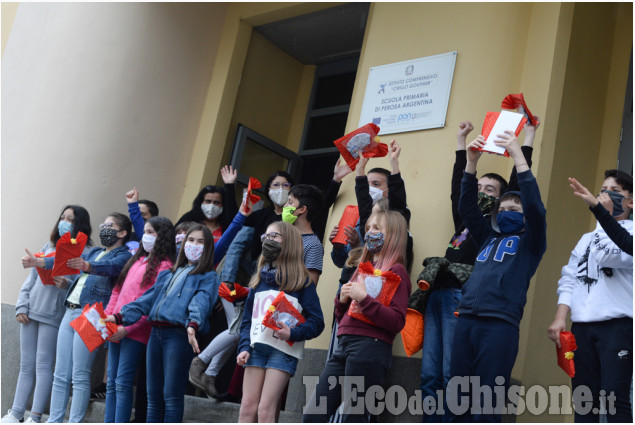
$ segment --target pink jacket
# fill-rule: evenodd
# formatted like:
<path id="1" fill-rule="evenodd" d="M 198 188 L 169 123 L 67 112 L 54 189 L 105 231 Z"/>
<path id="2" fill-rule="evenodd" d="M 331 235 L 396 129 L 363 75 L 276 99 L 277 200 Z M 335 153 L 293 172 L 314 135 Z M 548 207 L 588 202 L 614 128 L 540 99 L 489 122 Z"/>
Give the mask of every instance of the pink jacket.
<path id="1" fill-rule="evenodd" d="M 141 257 L 132 265 L 121 287 L 117 287 L 113 288 L 110 300 L 105 310 L 105 314 L 109 315 L 118 313 L 124 305 L 134 301 L 146 292 L 155 283 L 153 280 L 152 284 L 141 289 L 141 284 L 146 268 L 145 257 Z M 147 345 L 151 330 L 151 326 L 147 321 L 147 316 L 143 316 L 137 323 L 124 327 L 128 333 L 127 337 L 135 340 Z M 157 274 L 172 267 L 172 262 L 168 260 L 164 260 L 159 266 Z"/>

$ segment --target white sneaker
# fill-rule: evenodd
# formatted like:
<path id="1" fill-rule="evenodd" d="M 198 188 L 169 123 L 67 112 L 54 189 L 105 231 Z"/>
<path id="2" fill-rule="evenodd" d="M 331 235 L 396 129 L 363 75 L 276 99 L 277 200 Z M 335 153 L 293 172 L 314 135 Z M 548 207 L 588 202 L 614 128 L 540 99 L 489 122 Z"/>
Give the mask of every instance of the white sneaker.
<path id="1" fill-rule="evenodd" d="M 0 419 L 0 423 L 19 423 L 23 421 L 14 416 L 13 415 L 11 410 L 9 410 L 7 414 L 8 415 L 6 415 Z"/>
<path id="2" fill-rule="evenodd" d="M 28 417 L 30 418 L 28 418 L 23 422 L 28 423 L 41 423 L 35 420 L 30 416 Z"/>

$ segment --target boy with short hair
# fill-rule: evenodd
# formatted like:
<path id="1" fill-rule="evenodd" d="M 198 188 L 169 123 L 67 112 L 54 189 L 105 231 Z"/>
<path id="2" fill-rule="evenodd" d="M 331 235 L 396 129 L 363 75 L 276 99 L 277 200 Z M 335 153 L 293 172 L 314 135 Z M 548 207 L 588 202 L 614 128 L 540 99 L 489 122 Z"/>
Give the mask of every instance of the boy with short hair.
<path id="1" fill-rule="evenodd" d="M 320 240 L 314 232 L 311 226 L 311 222 L 323 207 L 324 201 L 321 191 L 316 186 L 303 184 L 299 184 L 294 186 L 290 189 L 287 202 L 283 209 L 282 220 L 296 226 L 301 233 L 304 250 L 304 262 L 308 270 L 310 279 L 317 285 L 322 270 L 324 249 Z"/>
<path id="2" fill-rule="evenodd" d="M 493 212 L 491 226 L 479 207 L 476 165 L 482 153 L 476 150 L 484 146 L 485 138 L 481 135 L 468 146 L 466 167 L 462 182 L 459 213 L 479 250 L 472 274 L 463 286 L 459 309 L 459 316 L 455 331 L 450 369 L 451 378 L 448 388 L 448 396 L 459 401 L 459 396 L 456 377 L 478 377 L 480 387 L 508 386 L 518 350 L 519 324 L 523 313 L 530 279 L 535 272 L 546 249 L 546 214 L 537 183 L 526 162 L 514 133 L 507 130 L 504 135 L 498 135 L 494 144 L 506 148 L 515 164 L 520 192 L 508 192 L 502 195 Z M 501 421 L 500 410 L 507 405 L 482 406 L 483 399 L 461 416 L 460 421 Z M 484 410 L 493 406 L 494 411 L 478 410 L 478 406 Z"/>
<path id="3" fill-rule="evenodd" d="M 566 319 L 570 312 L 572 324 L 571 330 L 576 339 L 575 363 L 576 373 L 572 380 L 573 394 L 577 395 L 575 389 L 582 386 L 589 388 L 593 397 L 591 410 L 585 414 L 577 408 L 575 414 L 575 422 L 599 422 L 600 399 L 603 390 L 605 397 L 615 396 L 614 411 L 608 404 L 607 421 L 632 423 L 632 414 L 630 392 L 633 368 L 632 352 L 633 346 L 633 257 L 619 248 L 610 238 L 598 222 L 594 231 L 584 234 L 572 252 L 569 262 L 562 270 L 562 276 L 558 282 L 558 304 L 554 321 L 548 329 L 549 338 L 560 347 L 560 332 L 566 330 Z M 632 235 L 634 223 L 629 218 L 633 207 L 632 190 L 632 176 L 620 170 L 606 170 L 601 192 L 608 194 L 613 202 L 613 218 Z M 576 407 L 582 404 L 574 399 Z"/>

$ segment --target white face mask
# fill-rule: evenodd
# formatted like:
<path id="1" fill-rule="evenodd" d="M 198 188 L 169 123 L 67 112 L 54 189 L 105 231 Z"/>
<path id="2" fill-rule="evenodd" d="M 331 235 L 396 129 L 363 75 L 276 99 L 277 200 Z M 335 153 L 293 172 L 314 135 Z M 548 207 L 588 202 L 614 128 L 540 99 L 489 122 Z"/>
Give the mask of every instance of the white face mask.
<path id="1" fill-rule="evenodd" d="M 278 206 L 281 207 L 285 205 L 288 199 L 288 197 L 289 191 L 282 188 L 277 188 L 279 189 L 270 189 L 269 192 L 269 196 L 273 203 Z"/>
<path id="2" fill-rule="evenodd" d="M 142 237 L 142 244 L 145 251 L 149 253 L 153 250 L 156 241 L 156 237 L 152 235 L 146 234 L 145 233 Z"/>
<path id="3" fill-rule="evenodd" d="M 201 204 L 201 208 L 205 216 L 209 219 L 213 219 L 217 217 L 222 213 L 223 209 L 222 207 L 219 207 L 211 203 L 209 204 Z"/>
<path id="4" fill-rule="evenodd" d="M 369 186 L 369 193 L 373 201 L 373 204 L 382 199 L 383 197 L 383 192 L 382 190 L 378 188 L 373 186 Z"/>

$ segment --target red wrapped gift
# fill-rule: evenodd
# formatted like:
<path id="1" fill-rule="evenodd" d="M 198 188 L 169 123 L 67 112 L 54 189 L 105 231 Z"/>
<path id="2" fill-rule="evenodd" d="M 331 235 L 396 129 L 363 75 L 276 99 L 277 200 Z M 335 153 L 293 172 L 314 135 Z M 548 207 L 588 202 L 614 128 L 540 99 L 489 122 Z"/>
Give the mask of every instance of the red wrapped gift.
<path id="1" fill-rule="evenodd" d="M 360 153 L 364 158 L 381 157 L 386 156 L 388 152 L 388 147 L 385 143 L 380 143 L 377 135 L 381 129 L 377 125 L 369 123 L 340 138 L 333 142 L 346 162 L 349 166 L 351 170 L 355 170 L 356 166 L 359 161 Z"/>
<path id="2" fill-rule="evenodd" d="M 510 94 L 504 98 L 500 106 L 505 109 L 512 109 L 516 110 L 520 108 L 522 113 L 526 116 L 527 120 L 534 126 L 537 124 L 537 120 L 530 111 L 525 102 L 524 98 L 523 93 L 518 94 Z"/>
<path id="3" fill-rule="evenodd" d="M 262 323 L 263 325 L 276 331 L 282 328 L 277 324 L 281 322 L 290 328 L 292 328 L 306 321 L 299 311 L 287 300 L 285 293 L 281 291 L 272 302 L 264 316 Z M 293 347 L 293 342 L 286 340 L 287 344 Z"/>
<path id="4" fill-rule="evenodd" d="M 219 296 L 223 298 L 229 302 L 233 303 L 237 300 L 247 297 L 249 289 L 242 286 L 234 282 L 234 290 L 230 290 L 226 283 L 222 282 L 220 286 L 218 292 Z"/>
<path id="5" fill-rule="evenodd" d="M 118 327 L 115 323 L 107 322 L 102 321 L 106 318 L 103 308 L 102 303 L 98 302 L 91 306 L 86 304 L 80 316 L 70 322 L 70 326 L 77 332 L 90 352 L 102 345 L 107 339 L 117 331 Z"/>
<path id="6" fill-rule="evenodd" d="M 494 112 L 488 111 L 486 114 L 481 133 L 486 140 L 488 138 L 494 126 L 500 115 L 500 112 Z M 523 117 L 519 124 L 515 130 L 515 135 L 518 136 L 527 121 L 527 119 Z M 505 150 L 505 152 L 501 155 L 509 157 L 509 153 Z M 491 151 L 484 149 L 477 149 L 480 151 L 487 152 Z"/>
<path id="7" fill-rule="evenodd" d="M 335 237 L 332 242 L 334 244 L 338 243 L 341 244 L 346 244 L 346 240 L 345 227 L 350 226 L 354 227 L 359 219 L 359 210 L 357 206 L 351 205 L 345 206 L 345 208 L 341 218 L 339 222 L 339 228 L 337 233 Z"/>
<path id="8" fill-rule="evenodd" d="M 67 232 L 59 239 L 56 245 L 56 251 L 55 260 L 51 276 L 60 276 L 71 275 L 79 273 L 79 269 L 74 269 L 67 267 L 66 262 L 70 259 L 80 257 L 88 240 L 87 236 L 81 232 L 78 233 L 76 238 L 71 238 L 71 233 Z"/>
<path id="9" fill-rule="evenodd" d="M 37 272 L 41 280 L 44 285 L 55 285 L 52 276 L 52 269 L 45 269 L 36 267 Z M 45 255 L 43 252 L 35 253 L 34 256 L 38 258 L 51 257 L 55 257 L 55 251 Z"/>
<path id="10" fill-rule="evenodd" d="M 260 196 L 256 195 L 252 193 L 253 190 L 258 189 L 262 187 L 261 183 L 256 178 L 250 177 L 247 189 L 247 199 L 249 199 L 250 203 L 246 202 L 245 207 L 245 212 L 250 212 L 251 208 L 250 206 L 255 204 L 261 199 Z"/>
<path id="11" fill-rule="evenodd" d="M 374 268 L 370 262 L 366 262 L 359 265 L 357 273 L 357 281 L 365 285 L 367 293 L 385 306 L 389 305 L 402 279 L 395 273 L 388 271 L 382 271 Z M 361 312 L 361 308 L 356 300 L 352 300 L 348 310 L 348 315 L 368 323 L 377 325 Z"/>
<path id="12" fill-rule="evenodd" d="M 574 334 L 568 331 L 564 331 L 560 333 L 560 338 L 561 348 L 556 347 L 557 355 L 557 361 L 559 366 L 571 377 L 575 377 L 574 352 L 577 348 Z"/>

